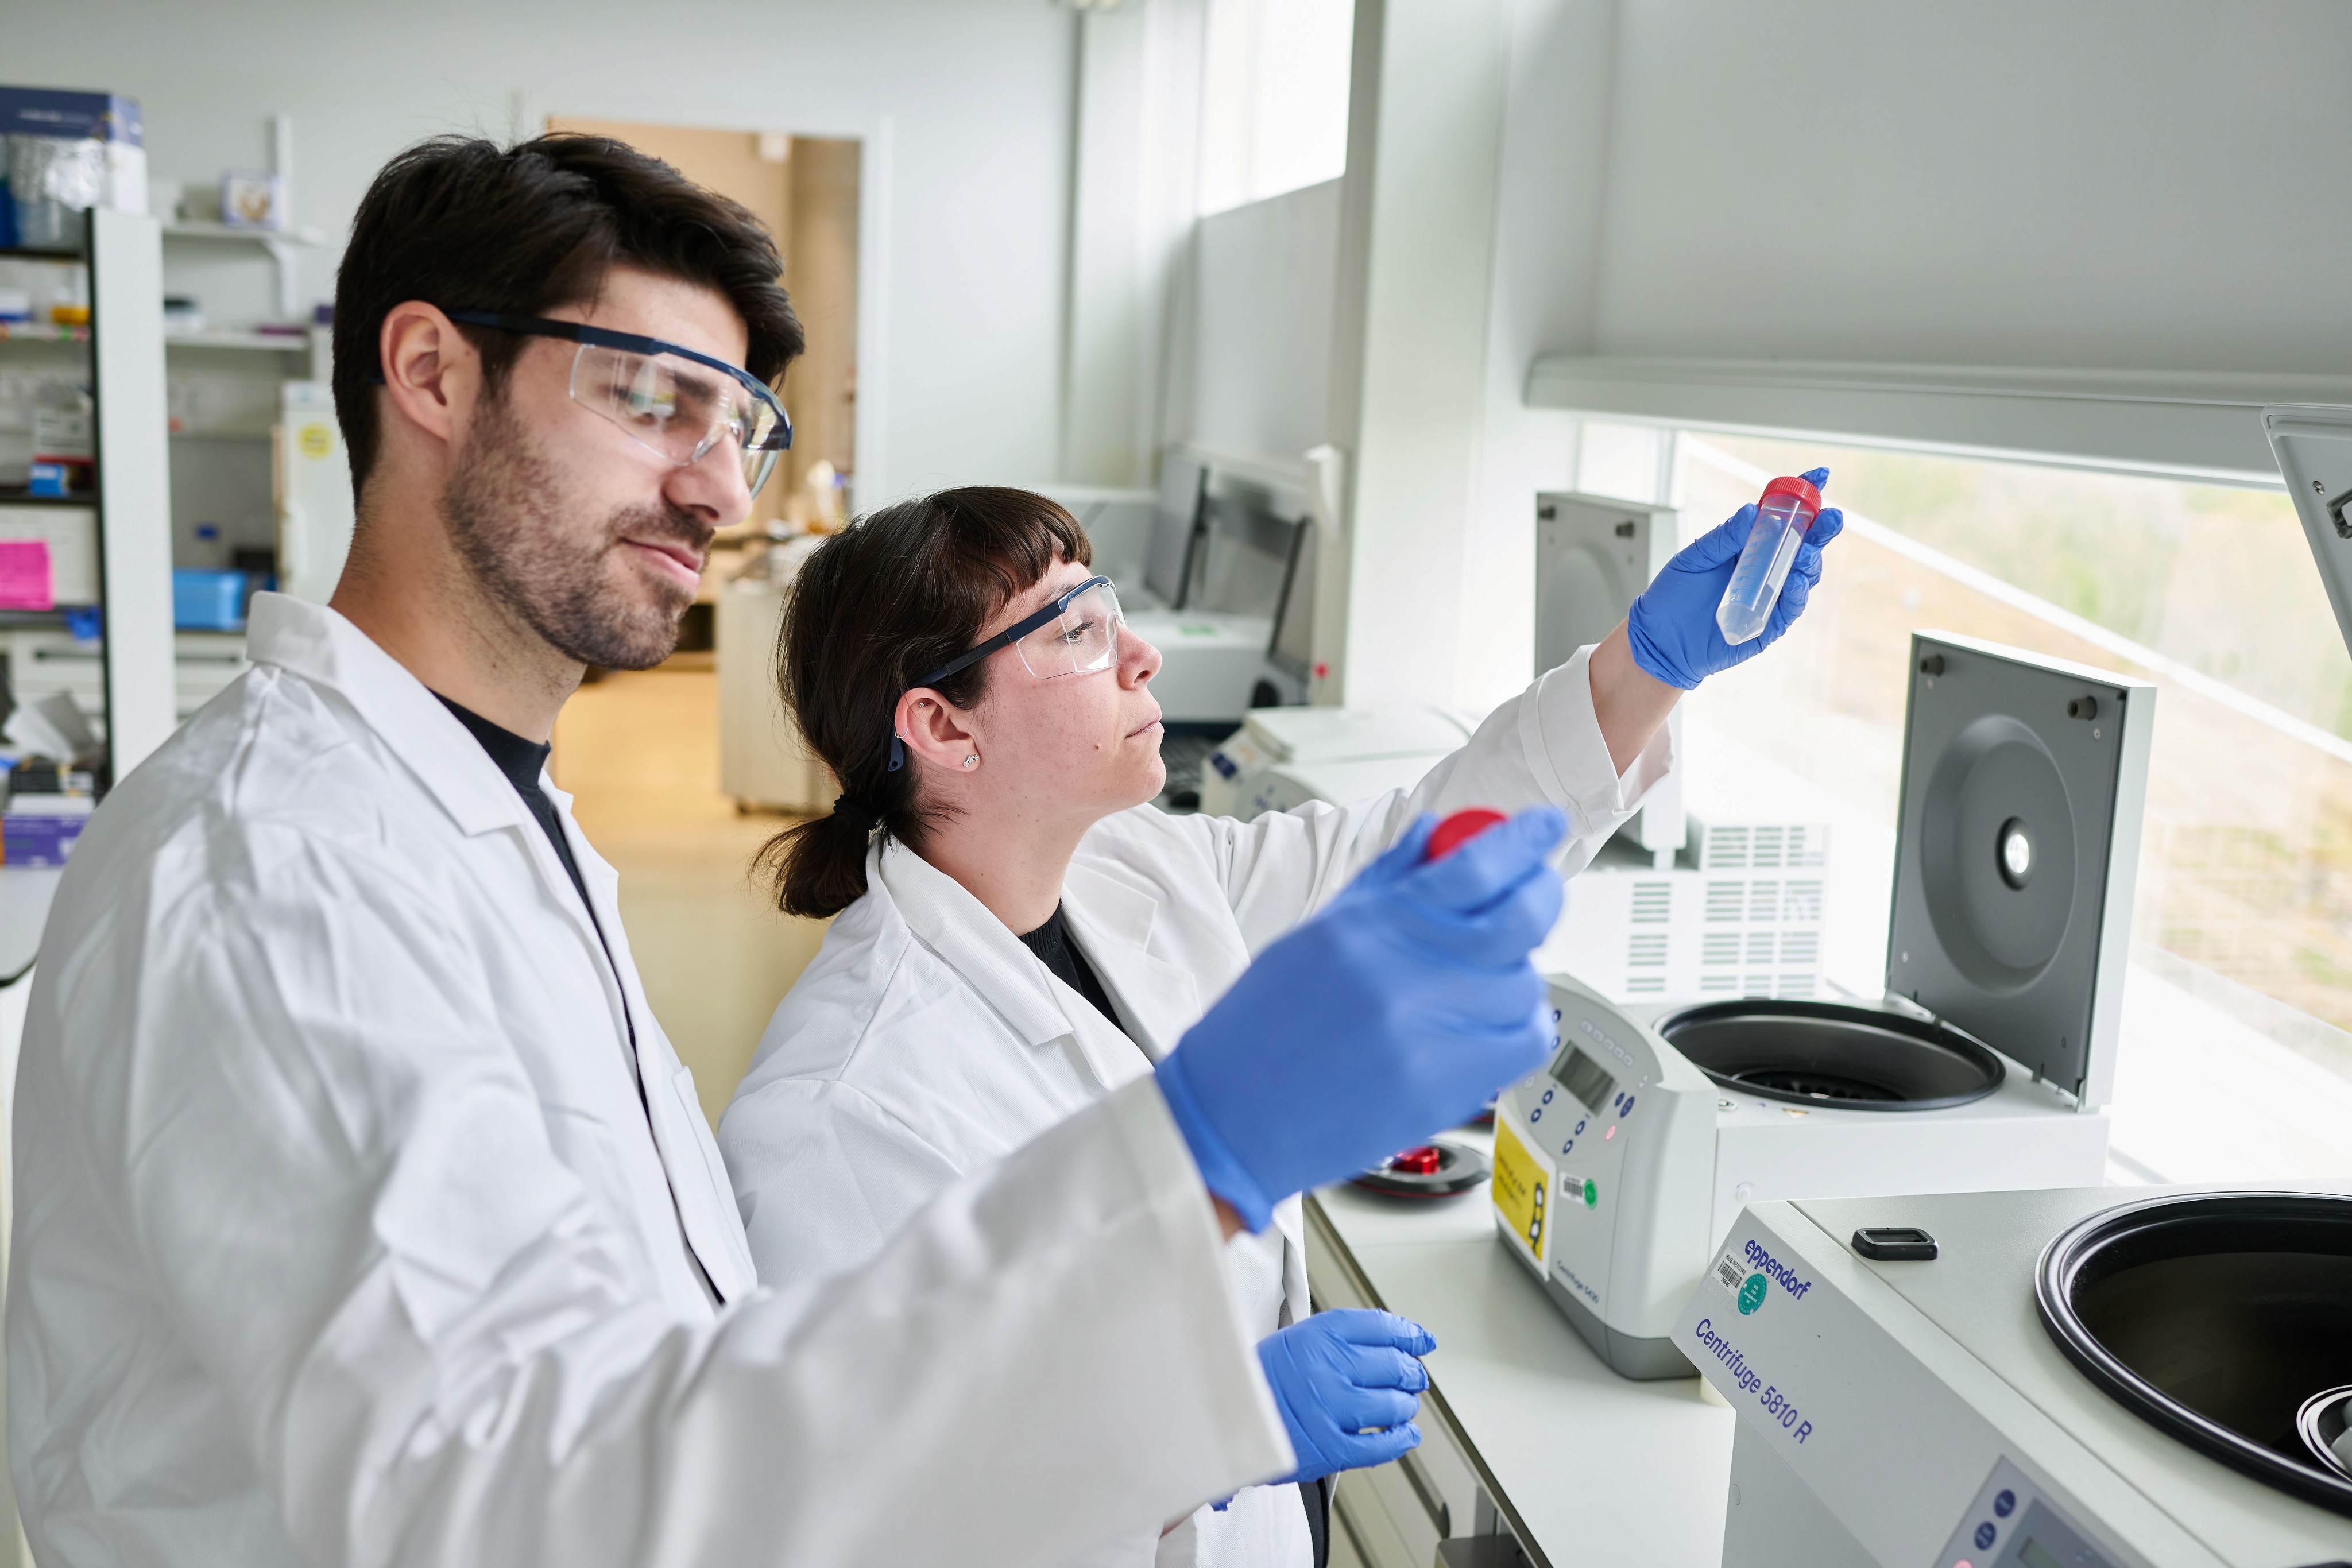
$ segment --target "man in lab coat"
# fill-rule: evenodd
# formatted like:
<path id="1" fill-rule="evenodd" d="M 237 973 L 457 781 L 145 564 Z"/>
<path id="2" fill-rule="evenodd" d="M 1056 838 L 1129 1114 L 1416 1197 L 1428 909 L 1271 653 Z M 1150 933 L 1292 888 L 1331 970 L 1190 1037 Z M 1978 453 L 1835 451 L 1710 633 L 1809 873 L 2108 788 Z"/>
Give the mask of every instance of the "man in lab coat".
<path id="1" fill-rule="evenodd" d="M 1389 867 L 1265 958 L 1181 1044 L 1192 1102 L 1147 1075 L 941 1196 L 866 1267 L 782 1293 L 760 1291 L 714 1142 L 635 973 L 611 871 L 584 841 L 541 769 L 554 716 L 589 664 L 638 667 L 667 653 L 714 529 L 741 520 L 785 435 L 770 388 L 801 343 L 770 244 L 748 216 L 614 142 L 554 138 L 514 149 L 444 141 L 395 158 L 363 203 L 338 284 L 335 392 L 360 493 L 359 530 L 331 609 L 262 595 L 252 615 L 250 672 L 117 788 L 79 844 L 44 938 L 17 1081 L 15 1250 L 7 1306 L 8 1458 L 28 1535 L 44 1564 L 1043 1563 L 1291 1468 L 1292 1446 L 1222 1283 L 1218 1250 L 1243 1211 L 1397 1147 L 1428 1114 L 1533 1068 L 1548 1048 L 1526 956 L 1559 897 L 1540 860 L 1559 824 L 1514 822 L 1426 872 Z M 1246 1099 L 1277 1141 L 1220 1112 Z"/>

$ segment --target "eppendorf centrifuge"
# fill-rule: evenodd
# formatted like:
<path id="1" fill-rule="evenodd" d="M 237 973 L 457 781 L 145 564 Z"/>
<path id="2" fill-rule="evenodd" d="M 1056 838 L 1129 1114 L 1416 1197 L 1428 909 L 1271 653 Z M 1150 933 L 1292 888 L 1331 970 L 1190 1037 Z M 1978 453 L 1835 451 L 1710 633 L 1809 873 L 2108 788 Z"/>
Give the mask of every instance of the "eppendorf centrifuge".
<path id="1" fill-rule="evenodd" d="M 1498 1099 L 1493 1197 L 1504 1242 L 1534 1269 L 1582 1336 L 1621 1373 L 1636 1378 L 1686 1375 L 1688 1367 L 1667 1336 L 1682 1301 L 1743 1206 L 1768 1199 L 2095 1186 L 2105 1177 L 2107 1119 L 2156 693 L 2147 683 L 1957 636 L 1915 633 L 1885 1002 L 1874 1005 L 1754 999 L 1669 1009 L 1612 1007 L 1580 984 L 1554 984 L 1560 1046 L 1552 1065 Z"/>
<path id="2" fill-rule="evenodd" d="M 1675 1339 L 1738 1413 L 1723 1561 L 1730 1568 L 1860 1568 L 1883 1563 L 1951 1568 L 2297 1568 L 2352 1559 L 2352 1470 L 2336 1451 L 2352 1385 L 2352 1341 L 2342 1332 L 2352 1292 L 2352 1196 L 2339 1190 L 2228 1191 L 2075 1189 L 1759 1204 L 1742 1216 L 1678 1322 Z"/>

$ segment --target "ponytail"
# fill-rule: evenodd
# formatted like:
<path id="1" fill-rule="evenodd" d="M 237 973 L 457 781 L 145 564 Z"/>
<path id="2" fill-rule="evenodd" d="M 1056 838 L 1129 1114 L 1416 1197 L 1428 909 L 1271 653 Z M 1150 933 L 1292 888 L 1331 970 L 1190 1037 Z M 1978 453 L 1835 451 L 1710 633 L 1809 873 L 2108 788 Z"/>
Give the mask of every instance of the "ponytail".
<path id="1" fill-rule="evenodd" d="M 1092 549 L 1082 528 L 1055 501 L 1016 489 L 975 487 L 943 492 L 891 506 L 859 520 L 813 552 L 791 590 L 777 647 L 778 687 L 807 747 L 830 767 L 843 788 L 831 813 L 784 829 L 761 848 L 753 863 L 787 915 L 828 919 L 865 894 L 866 854 L 877 832 L 919 848 L 945 809 L 924 800 L 917 765 L 892 766 L 897 701 L 921 676 L 957 658 L 1006 602 L 1044 578 L 1058 559 L 1089 564 Z M 986 659 L 933 685 L 951 705 L 971 707 L 984 691 Z"/>

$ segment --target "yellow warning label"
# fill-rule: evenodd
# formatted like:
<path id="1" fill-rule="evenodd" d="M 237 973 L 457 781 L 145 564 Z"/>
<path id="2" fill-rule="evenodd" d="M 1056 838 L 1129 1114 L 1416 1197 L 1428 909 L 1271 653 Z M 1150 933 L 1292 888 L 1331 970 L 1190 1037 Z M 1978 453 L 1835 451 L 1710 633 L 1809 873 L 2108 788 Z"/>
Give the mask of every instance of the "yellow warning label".
<path id="1" fill-rule="evenodd" d="M 1546 1175 L 1506 1124 L 1498 1119 L 1495 1131 L 1493 1171 L 1490 1186 L 1493 1200 L 1512 1232 L 1538 1261 L 1542 1257 L 1541 1238 L 1545 1217 L 1545 1197 L 1549 1183 Z"/>
<path id="2" fill-rule="evenodd" d="M 304 455 L 313 459 L 321 459 L 329 455 L 332 444 L 332 433 L 324 423 L 312 422 L 303 425 L 299 430 L 298 438 L 299 449 Z"/>

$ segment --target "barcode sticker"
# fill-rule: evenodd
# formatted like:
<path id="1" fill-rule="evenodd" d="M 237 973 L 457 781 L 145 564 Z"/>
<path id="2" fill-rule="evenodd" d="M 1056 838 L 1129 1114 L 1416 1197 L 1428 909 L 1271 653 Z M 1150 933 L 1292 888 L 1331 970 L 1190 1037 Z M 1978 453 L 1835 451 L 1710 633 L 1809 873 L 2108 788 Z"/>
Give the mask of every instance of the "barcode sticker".
<path id="1" fill-rule="evenodd" d="M 1727 1249 L 1719 1259 L 1715 1272 L 1718 1281 L 1727 1291 L 1736 1292 L 1739 1288 L 1744 1277 L 1732 1253 Z"/>

